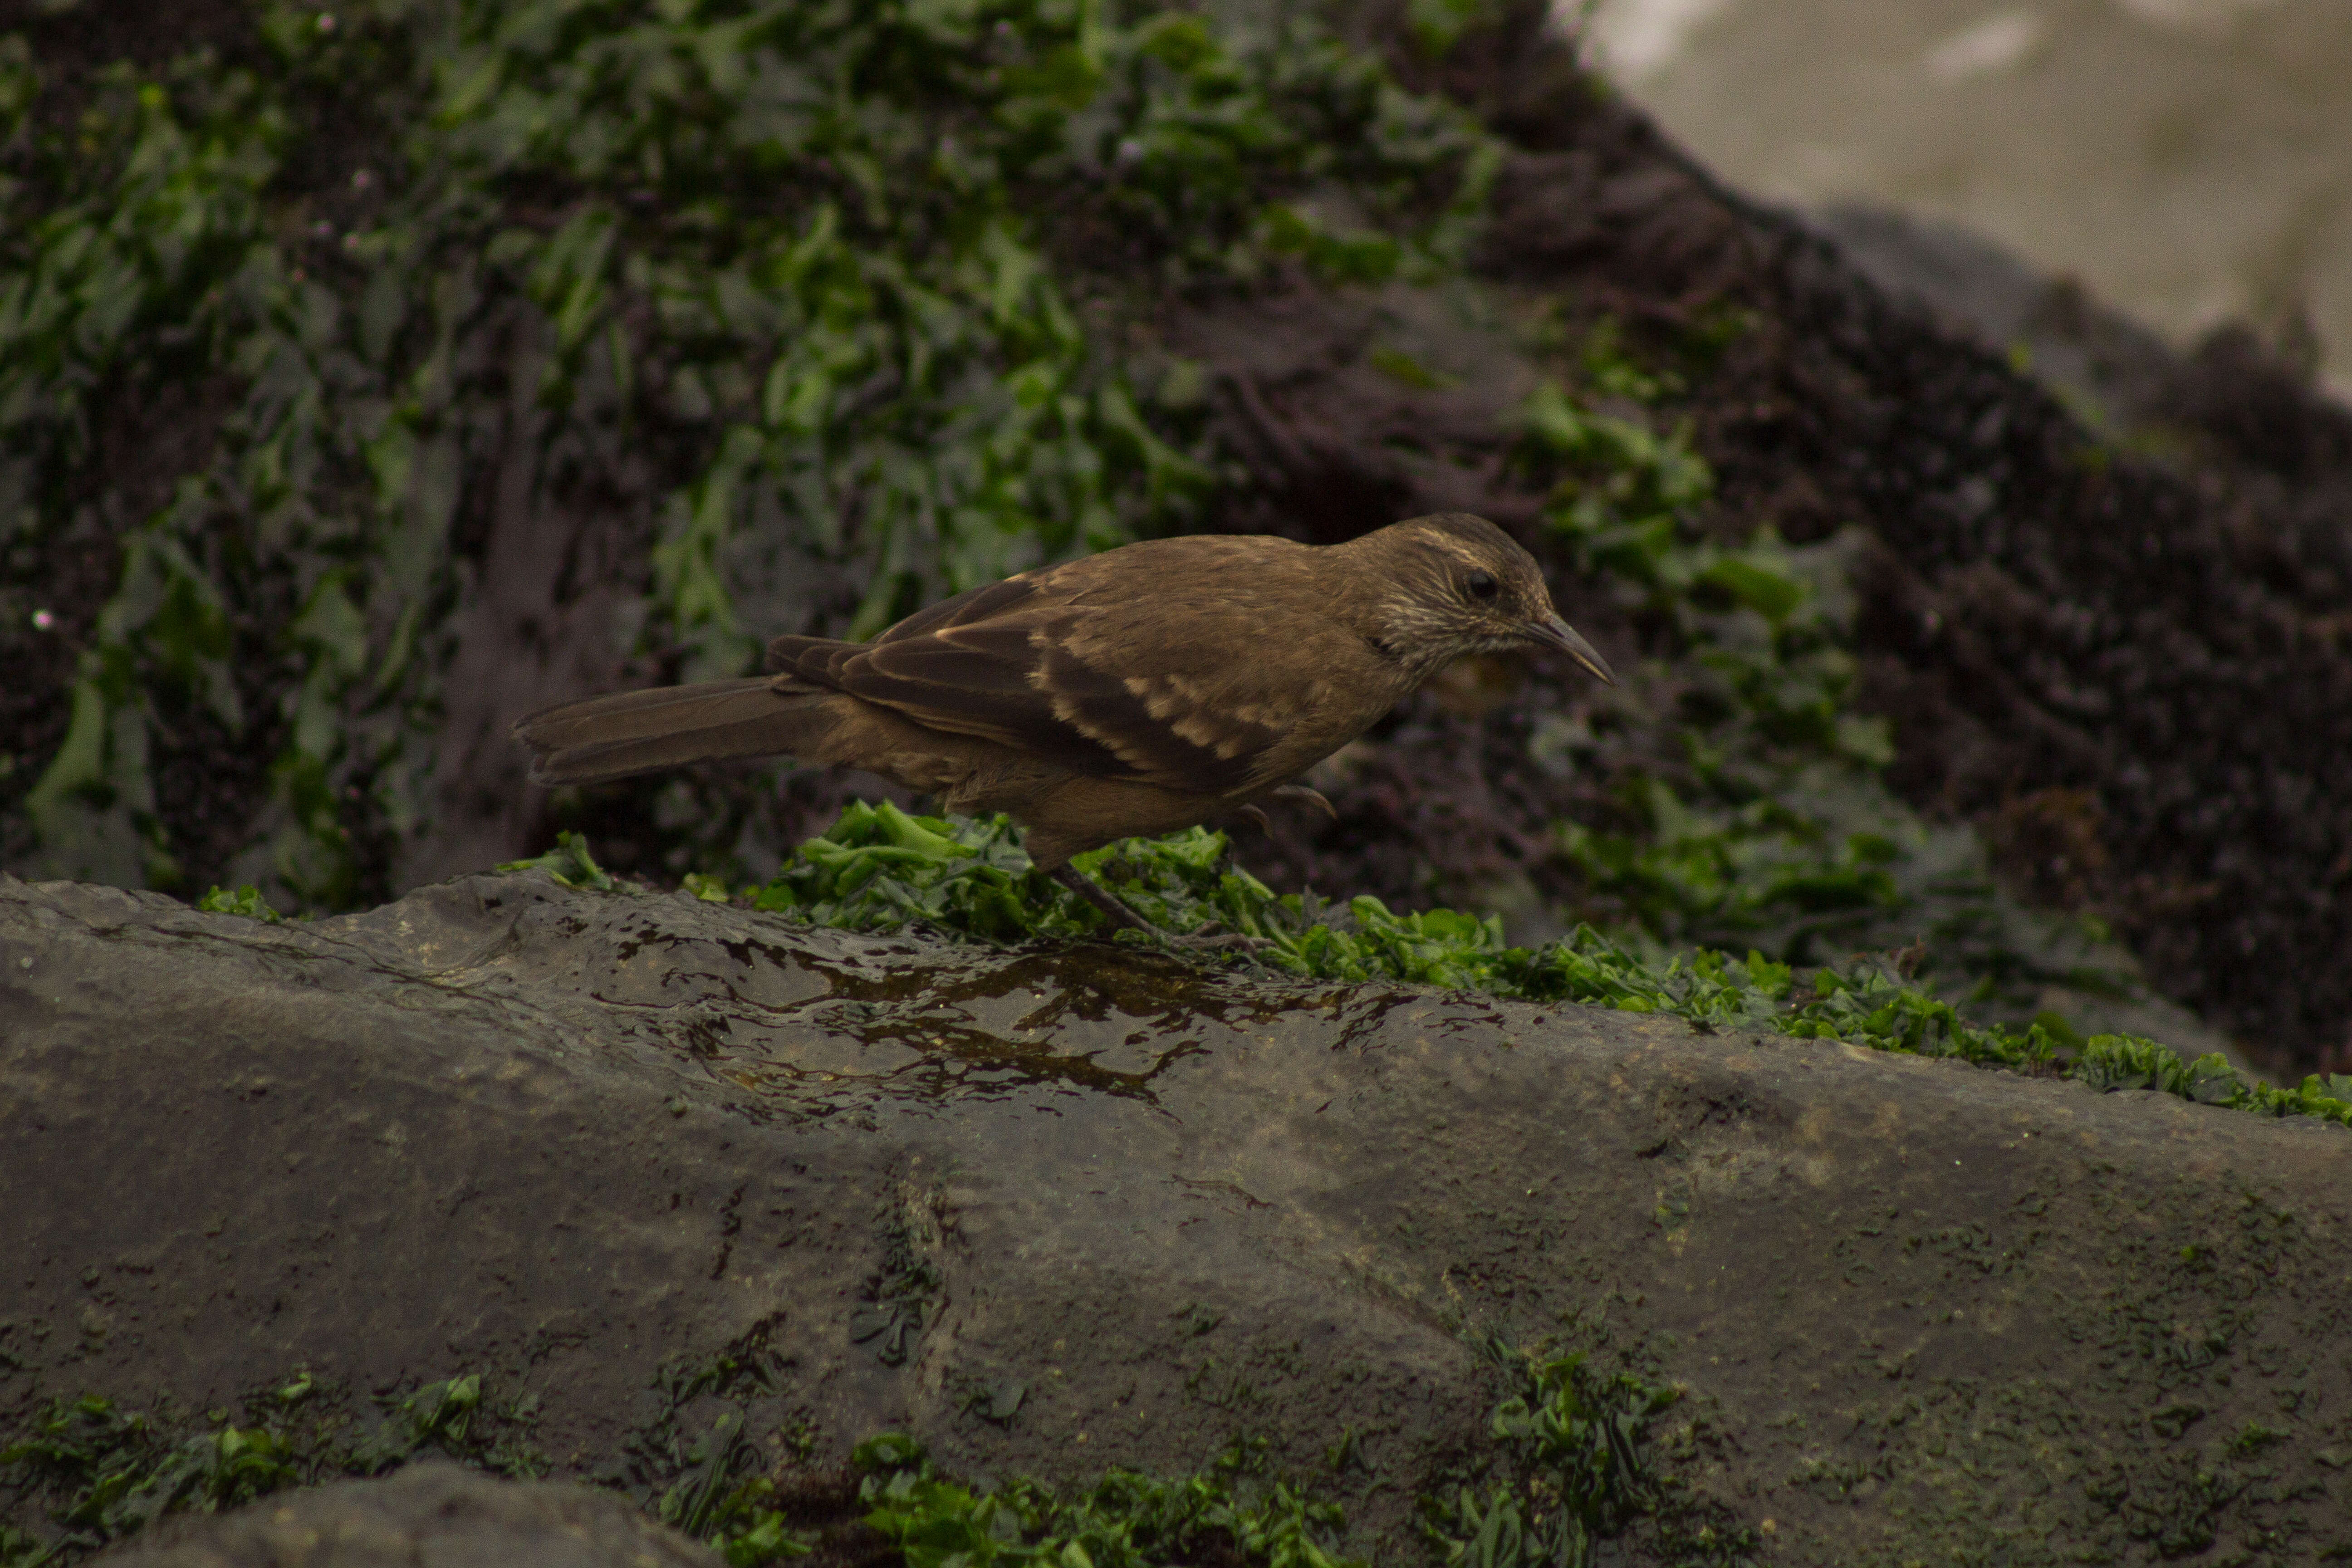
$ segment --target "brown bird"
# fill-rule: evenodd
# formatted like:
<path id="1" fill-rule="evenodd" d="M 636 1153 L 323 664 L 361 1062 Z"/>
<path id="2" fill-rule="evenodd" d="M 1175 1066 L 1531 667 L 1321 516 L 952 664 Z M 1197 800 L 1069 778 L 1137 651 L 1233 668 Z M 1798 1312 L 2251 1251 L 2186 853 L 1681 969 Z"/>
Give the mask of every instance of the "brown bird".
<path id="1" fill-rule="evenodd" d="M 530 779 L 543 785 L 583 784 L 719 759 L 786 753 L 805 763 L 847 763 L 941 798 L 951 814 L 1006 813 L 1024 826 L 1032 861 L 1122 927 L 1155 930 L 1068 864 L 1072 856 L 1125 837 L 1161 835 L 1255 808 L 1285 791 L 1322 799 L 1291 782 L 1359 735 L 1454 658 L 1523 645 L 1555 647 L 1613 685 L 1602 657 L 1555 612 L 1536 561 L 1489 521 L 1447 512 L 1396 523 L 1346 543 L 1316 549 L 1276 537 L 1190 536 L 1138 542 L 974 589 L 914 614 L 865 644 L 788 634 L 770 643 L 766 676 L 617 694 L 555 707 L 522 719 L 511 733 L 533 752 Z"/>

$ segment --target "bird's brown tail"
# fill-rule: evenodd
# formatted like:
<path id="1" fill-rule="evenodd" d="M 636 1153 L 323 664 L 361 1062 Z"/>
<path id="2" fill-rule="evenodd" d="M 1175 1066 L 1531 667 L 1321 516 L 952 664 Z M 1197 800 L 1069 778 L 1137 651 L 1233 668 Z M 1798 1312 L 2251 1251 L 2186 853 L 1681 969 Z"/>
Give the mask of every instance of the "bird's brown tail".
<path id="1" fill-rule="evenodd" d="M 792 753 L 814 760 L 835 721 L 827 692 L 779 689 L 774 677 L 758 677 L 614 694 L 543 710 L 516 722 L 510 734 L 531 751 L 530 782 L 544 785 L 583 784 L 715 760 Z"/>

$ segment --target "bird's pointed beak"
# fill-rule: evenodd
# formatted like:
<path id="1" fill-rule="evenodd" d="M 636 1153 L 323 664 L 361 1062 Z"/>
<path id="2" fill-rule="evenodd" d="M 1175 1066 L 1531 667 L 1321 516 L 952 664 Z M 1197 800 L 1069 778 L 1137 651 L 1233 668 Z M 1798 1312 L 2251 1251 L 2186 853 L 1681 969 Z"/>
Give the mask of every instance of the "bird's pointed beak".
<path id="1" fill-rule="evenodd" d="M 1616 685 L 1613 674 L 1598 650 L 1555 612 L 1541 620 L 1523 624 L 1522 634 L 1528 640 L 1565 652 L 1606 684 Z"/>

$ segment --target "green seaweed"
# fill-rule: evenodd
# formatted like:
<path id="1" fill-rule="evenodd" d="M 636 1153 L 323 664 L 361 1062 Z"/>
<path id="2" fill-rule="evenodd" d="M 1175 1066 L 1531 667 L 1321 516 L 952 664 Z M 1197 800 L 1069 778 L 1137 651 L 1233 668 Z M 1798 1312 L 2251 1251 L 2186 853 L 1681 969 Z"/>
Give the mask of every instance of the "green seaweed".
<path id="1" fill-rule="evenodd" d="M 559 832 L 555 847 L 539 856 L 521 860 L 502 863 L 497 868 L 502 874 L 529 869 L 542 870 L 561 885 L 604 891 L 626 890 L 628 884 L 619 883 L 596 862 L 584 836 L 568 831 Z"/>
<path id="2" fill-rule="evenodd" d="M 774 1322 L 767 1320 L 707 1357 L 673 1357 L 657 1370 L 651 1383 L 656 1413 L 625 1439 L 624 1453 L 594 1475 L 597 1482 L 629 1490 L 654 1517 L 685 1534 L 708 1542 L 738 1568 L 805 1553 L 808 1542 L 770 1502 L 777 1490 L 749 1424 L 751 1401 L 783 1393 L 788 1362 L 769 1344 Z M 681 1429 L 680 1417 L 687 1407 L 707 1397 L 727 1402 L 698 1430 Z M 792 1452 L 804 1458 L 808 1436 L 804 1429 Z"/>
<path id="3" fill-rule="evenodd" d="M 523 1437 L 536 1413 L 536 1401 L 526 1394 L 499 1407 L 485 1409 L 481 1374 L 470 1373 L 426 1384 L 410 1394 L 389 1401 L 375 1426 L 333 1460 L 337 1468 L 352 1475 L 377 1474 L 429 1449 L 506 1475 L 526 1479 L 544 1473 L 548 1463 Z"/>
<path id="4" fill-rule="evenodd" d="M 1553 857 L 1580 888 L 1579 905 L 1661 952 L 1695 946 L 1758 951 L 1776 961 L 1811 966 L 1840 953 L 1913 946 L 1918 979 L 1982 1017 L 2023 1022 L 2049 984 L 2120 996 L 2138 994 L 2138 981 L 2090 921 L 2028 910 L 1996 885 L 1984 845 L 1970 827 L 1928 825 L 1885 783 L 1895 751 L 1886 721 L 1858 712 L 1850 563 L 1864 542 L 1856 533 L 1791 546 L 1767 526 L 1728 542 L 1710 511 L 1715 482 L 1688 426 L 1664 411 L 1682 388 L 1679 374 L 1635 361 L 1606 318 L 1585 339 L 1576 388 L 1541 384 L 1524 405 L 1520 463 L 1552 484 L 1544 526 L 1583 569 L 1604 581 L 1644 636 L 1648 657 L 1625 670 L 1619 688 L 1591 695 L 1584 719 L 1539 721 L 1528 742 L 1538 767 L 1608 782 L 1609 799 L 1555 826 Z"/>
<path id="5" fill-rule="evenodd" d="M 2188 1060 L 2165 1046 L 2141 1037 L 2109 1034 L 2090 1037 L 2073 1067 L 2072 1075 L 2105 1091 L 2146 1088 L 2204 1104 L 2223 1106 L 2268 1116 L 2305 1115 L 2352 1125 L 2352 1074 L 2310 1075 L 2291 1089 L 2249 1081 L 2216 1052 Z"/>
<path id="6" fill-rule="evenodd" d="M 1759 1543 L 1753 1530 L 1732 1524 L 1693 1499 L 1661 1468 L 1653 1429 L 1680 1398 L 1680 1391 L 1624 1372 L 1603 1376 L 1583 1353 L 1522 1355 L 1499 1340 L 1485 1347 L 1515 1386 L 1496 1409 L 1488 1427 L 1496 1451 L 1473 1475 L 1457 1478 L 1423 1500 L 1423 1525 L 1445 1568 L 1591 1568 L 1601 1560 L 1600 1547 L 1638 1529 L 1652 1559 L 1687 1568 L 1734 1568 L 1751 1563 Z"/>
<path id="7" fill-rule="evenodd" d="M 1274 1568 L 1353 1568 L 1336 1545 L 1344 1520 L 1339 1510 L 1284 1480 L 1258 1477 L 1249 1450 L 1238 1446 L 1208 1468 L 1175 1481 L 1114 1468 L 1091 1488 L 1067 1497 L 1024 1479 L 979 1491 L 937 1474 L 920 1444 L 903 1434 L 887 1433 L 858 1446 L 852 1461 L 865 1472 L 858 1492 L 866 1524 L 888 1541 L 909 1568 L 987 1568 L 991 1564 L 1036 1564 L 1062 1568 L 1134 1568 L 1199 1561 L 1208 1542 L 1220 1540 L 1246 1560 Z"/>
<path id="8" fill-rule="evenodd" d="M 87 1396 L 53 1404 L 33 1419 L 28 1432 L 0 1449 L 0 1474 L 11 1474 L 19 1488 L 46 1487 L 67 1494 L 50 1516 L 59 1533 L 47 1543 L 17 1531 L 0 1531 L 0 1563 L 21 1568 L 63 1561 L 130 1535 L 167 1512 L 213 1512 L 242 1504 L 302 1479 L 287 1437 L 265 1426 L 243 1427 L 224 1421 L 213 1429 L 173 1439 L 151 1415 L 122 1411 L 106 1398 Z"/>
<path id="9" fill-rule="evenodd" d="M 201 911 L 231 914 L 269 922 L 279 922 L 284 918 L 262 898 L 257 889 L 251 884 L 246 884 L 233 892 L 214 886 L 193 906 Z"/>
<path id="10" fill-rule="evenodd" d="M 1024 1478 L 978 1489 L 940 1474 L 916 1439 L 887 1431 L 856 1446 L 851 1462 L 860 1475 L 852 1509 L 911 1568 L 999 1563 L 1129 1568 L 1192 1562 L 1211 1542 L 1266 1568 L 1340 1568 L 1341 1511 L 1294 1482 L 1265 1475 L 1254 1447 L 1239 1443 L 1201 1471 L 1173 1481 L 1114 1468 L 1092 1486 L 1066 1495 Z M 124 1414 L 97 1396 L 52 1406 L 22 1439 L 0 1451 L 0 1475 L 34 1476 L 64 1498 L 49 1510 L 60 1532 L 47 1541 L 0 1531 L 0 1563 L 17 1568 L 71 1562 L 171 1512 L 217 1510 L 293 1486 L 383 1471 L 424 1447 L 438 1447 L 468 1466 L 512 1475 L 495 1450 L 467 1436 L 481 1400 L 482 1378 L 472 1374 L 432 1384 L 395 1405 L 377 1432 L 359 1444 L 289 1435 L 279 1414 L 250 1430 L 225 1424 L 180 1438 L 166 1419 Z M 742 1411 L 729 1409 L 708 1433 L 656 1464 L 669 1484 L 642 1490 L 648 1512 L 709 1544 L 738 1568 L 807 1555 L 817 1534 L 790 1522 L 744 1435 Z M 772 1393 L 757 1335 L 709 1366 L 666 1373 L 668 1411 L 700 1394 L 734 1394 L 746 1374 Z M 289 1382 L 289 1408 L 310 1394 L 307 1374 Z"/>
<path id="11" fill-rule="evenodd" d="M 22 1519 L 36 1510 L 47 1515 L 47 1531 L 0 1526 L 0 1566 L 27 1568 L 71 1562 L 172 1513 L 221 1511 L 286 1489 L 346 1477 L 381 1474 L 428 1450 L 496 1474 L 528 1478 L 546 1473 L 547 1462 L 527 1441 L 537 1406 L 528 1394 L 486 1404 L 480 1374 L 459 1375 L 379 1399 L 372 1418 L 341 1389 L 328 1388 L 299 1370 L 244 1400 L 243 1424 L 224 1409 L 193 1418 L 167 1407 L 134 1412 L 100 1394 L 49 1402 L 35 1409 L 0 1451 L 0 1496 L 9 1497 Z"/>

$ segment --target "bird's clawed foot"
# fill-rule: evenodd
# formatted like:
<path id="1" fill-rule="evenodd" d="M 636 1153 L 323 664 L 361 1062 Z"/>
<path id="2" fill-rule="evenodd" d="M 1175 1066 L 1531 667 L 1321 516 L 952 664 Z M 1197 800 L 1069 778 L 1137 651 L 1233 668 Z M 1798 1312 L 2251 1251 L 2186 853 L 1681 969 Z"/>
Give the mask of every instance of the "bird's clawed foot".
<path id="1" fill-rule="evenodd" d="M 1333 822 L 1339 820 L 1336 809 L 1323 795 L 1309 786 L 1296 784 L 1279 786 L 1272 792 L 1271 798 L 1309 804 L 1320 810 Z"/>
<path id="2" fill-rule="evenodd" d="M 1271 790 L 1267 799 L 1308 804 L 1320 810 L 1335 823 L 1338 819 L 1336 809 L 1325 796 L 1311 787 L 1297 784 L 1286 784 Z M 1271 824 L 1265 811 L 1257 804 L 1245 804 L 1234 809 L 1234 816 L 1252 822 L 1261 833 L 1271 833 Z"/>

